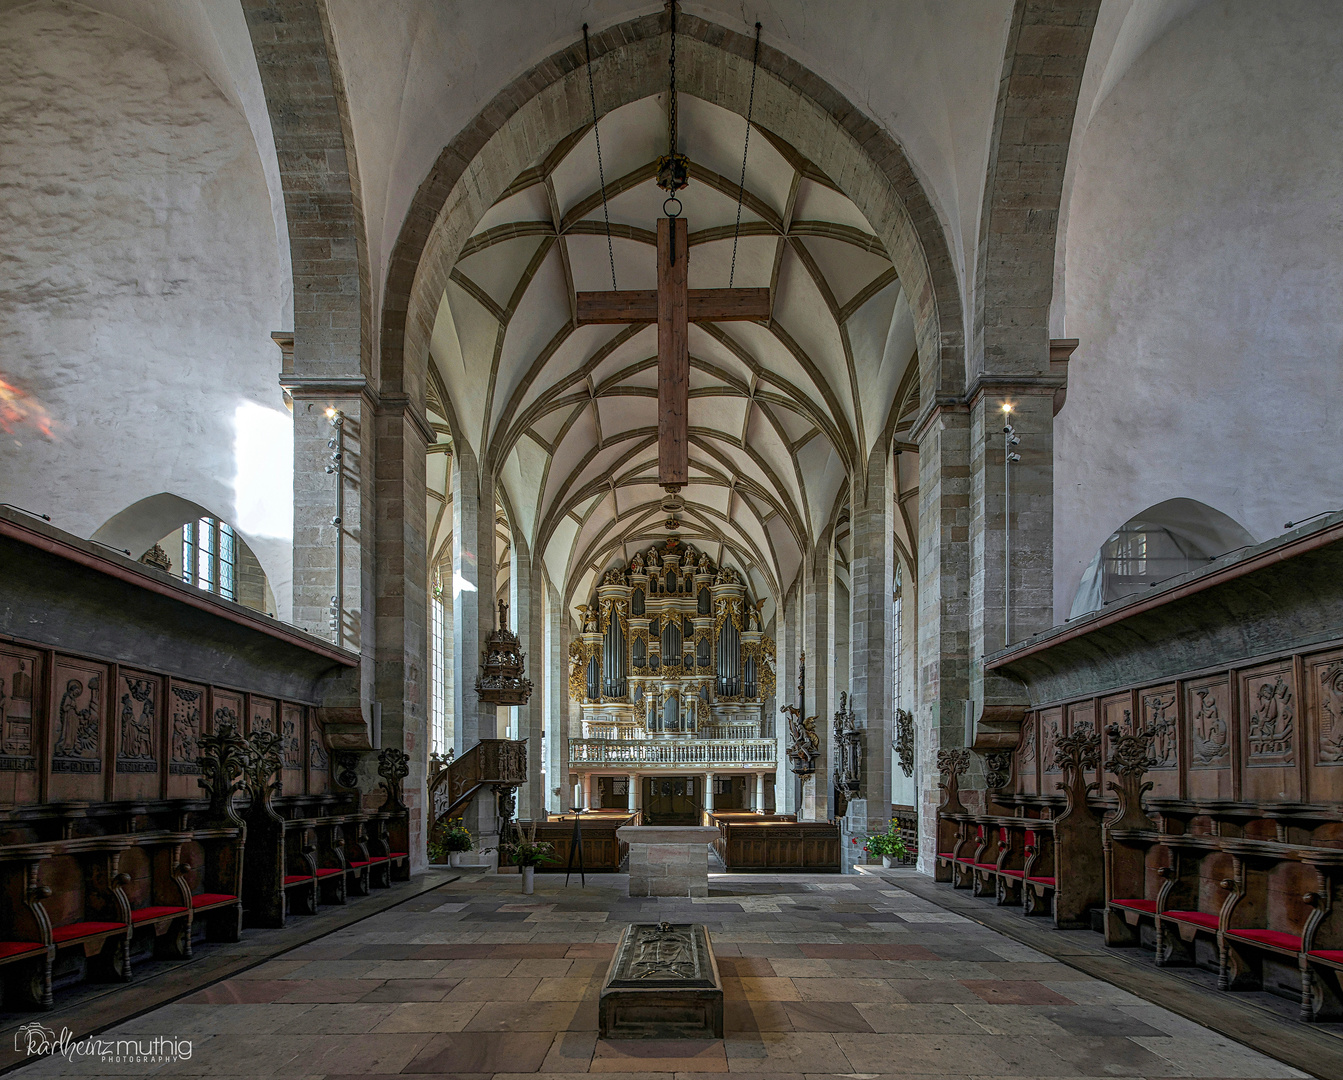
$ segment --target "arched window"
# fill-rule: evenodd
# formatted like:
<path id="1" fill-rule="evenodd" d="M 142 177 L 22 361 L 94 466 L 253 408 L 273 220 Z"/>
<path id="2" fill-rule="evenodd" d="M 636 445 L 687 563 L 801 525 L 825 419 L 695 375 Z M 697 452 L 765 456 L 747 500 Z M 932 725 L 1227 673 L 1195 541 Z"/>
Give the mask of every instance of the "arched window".
<path id="1" fill-rule="evenodd" d="M 1174 576 L 1202 568 L 1218 556 L 1255 542 L 1253 537 L 1232 518 L 1203 503 L 1189 499 L 1173 499 L 1155 505 L 1125 522 L 1103 543 L 1084 572 L 1068 616 L 1072 619 L 1129 595 L 1151 587 Z"/>
<path id="2" fill-rule="evenodd" d="M 212 516 L 204 516 L 182 526 L 182 574 L 184 582 L 231 600 L 237 599 L 237 565 L 238 545 L 232 526 Z"/>

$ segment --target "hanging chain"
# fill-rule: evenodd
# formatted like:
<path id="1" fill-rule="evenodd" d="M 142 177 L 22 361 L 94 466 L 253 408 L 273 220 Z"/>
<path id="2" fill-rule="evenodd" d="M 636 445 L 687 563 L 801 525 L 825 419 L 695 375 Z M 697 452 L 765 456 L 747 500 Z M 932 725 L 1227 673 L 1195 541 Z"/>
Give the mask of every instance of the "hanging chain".
<path id="1" fill-rule="evenodd" d="M 761 23 L 757 22 L 755 26 L 756 32 L 753 59 L 753 65 L 749 97 L 745 141 L 734 232 L 734 240 L 728 288 L 733 288 L 742 209 L 753 107 L 753 101 L 760 47 Z"/>
<path id="2" fill-rule="evenodd" d="M 671 39 L 669 65 L 670 69 L 669 118 L 669 140 L 668 157 L 674 157 L 677 152 L 677 121 L 676 54 L 676 2 L 672 0 L 670 7 L 670 23 Z"/>
<path id="3" fill-rule="evenodd" d="M 676 19 L 677 13 L 675 0 L 668 0 L 671 40 L 669 63 L 670 72 L 668 102 L 668 153 L 659 159 L 657 165 L 656 184 L 669 195 L 664 204 L 664 213 L 671 217 L 679 216 L 683 207 L 674 194 L 688 185 L 689 159 L 684 155 L 677 152 L 678 136 L 678 106 L 676 82 Z"/>
<path id="4" fill-rule="evenodd" d="M 618 291 L 609 218 L 609 213 L 604 181 L 604 171 L 603 167 L 592 73 L 592 64 L 588 28 L 588 24 L 584 24 L 583 29 L 595 142 L 604 217 L 613 291 Z"/>

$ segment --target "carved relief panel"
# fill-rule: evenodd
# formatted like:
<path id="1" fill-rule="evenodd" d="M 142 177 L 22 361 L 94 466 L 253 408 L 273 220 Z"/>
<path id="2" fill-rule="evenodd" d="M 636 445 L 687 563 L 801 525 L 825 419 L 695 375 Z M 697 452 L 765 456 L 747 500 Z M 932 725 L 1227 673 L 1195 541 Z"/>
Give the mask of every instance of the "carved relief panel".
<path id="1" fill-rule="evenodd" d="M 307 741 L 308 751 L 309 793 L 324 793 L 330 791 L 330 766 L 329 753 L 326 747 L 320 722 L 316 718 L 315 714 L 310 711 L 308 717 L 308 734 Z"/>
<path id="2" fill-rule="evenodd" d="M 1188 768 L 1188 797 L 1194 799 L 1229 799 L 1234 797 L 1233 773 L 1232 718 L 1229 679 L 1221 677 L 1190 682 L 1184 685 L 1185 703 L 1184 707 Z"/>
<path id="3" fill-rule="evenodd" d="M 103 785 L 89 780 L 93 774 L 101 774 L 109 687 L 109 670 L 107 666 L 58 655 L 55 666 L 55 710 L 51 720 L 51 799 L 99 798 Z"/>
<path id="4" fill-rule="evenodd" d="M 275 732 L 276 716 L 277 709 L 276 704 L 273 700 L 253 696 L 250 700 L 250 719 L 248 732 L 261 731 Z"/>
<path id="5" fill-rule="evenodd" d="M 163 680 L 158 676 L 122 668 L 118 674 L 117 694 L 113 709 L 115 738 L 116 798 L 156 798 L 159 794 L 159 766 L 163 740 Z"/>
<path id="6" fill-rule="evenodd" d="M 16 646 L 2 645 L 0 649 L 0 802 L 27 803 L 38 799 L 37 758 L 40 742 L 40 733 L 36 726 L 37 719 L 42 713 L 35 705 L 43 691 L 42 668 L 43 658 L 40 653 Z"/>
<path id="7" fill-rule="evenodd" d="M 1019 791 L 1024 794 L 1039 794 L 1039 786 L 1037 736 L 1038 714 L 1031 713 L 1023 721 L 1021 731 L 1021 739 L 1017 749 L 1016 772 Z"/>
<path id="8" fill-rule="evenodd" d="M 195 779 L 200 775 L 200 768 L 197 762 L 199 738 L 203 735 L 203 719 L 206 706 L 206 690 L 205 686 L 171 680 L 168 698 L 168 711 L 169 772 L 168 793 L 170 798 L 194 798 L 201 793 Z"/>
<path id="9" fill-rule="evenodd" d="M 1151 794 L 1156 797 L 1180 797 L 1179 770 L 1180 765 L 1177 685 L 1168 684 L 1142 690 L 1139 695 L 1141 730 L 1153 732 L 1149 746 L 1150 762 L 1147 779 L 1154 784 Z"/>
<path id="10" fill-rule="evenodd" d="M 282 782 L 281 795 L 296 795 L 305 793 L 305 723 L 302 707 L 287 703 L 281 703 L 280 726 L 282 761 Z"/>
<path id="11" fill-rule="evenodd" d="M 1310 791 L 1308 796 L 1311 801 L 1337 801 L 1343 794 L 1343 785 L 1336 767 L 1343 766 L 1343 653 L 1334 652 L 1313 658 L 1306 663 L 1305 672 L 1309 702 L 1309 734 Z"/>
<path id="12" fill-rule="evenodd" d="M 1086 701 L 1068 706 L 1066 733 L 1070 735 L 1085 731 L 1095 731 L 1095 706 L 1093 701 Z M 1097 768 L 1088 772 L 1088 781 L 1099 781 L 1099 763 Z"/>
<path id="13" fill-rule="evenodd" d="M 1240 673 L 1240 721 L 1244 768 L 1244 797 L 1250 799 L 1295 800 L 1300 798 L 1299 776 L 1297 771 L 1298 701 L 1295 673 L 1291 661 Z"/>
<path id="14" fill-rule="evenodd" d="M 1064 733 L 1062 729 L 1063 708 L 1055 708 L 1041 711 L 1039 725 L 1040 769 L 1041 773 L 1042 793 L 1048 795 L 1055 794 L 1059 791 L 1056 786 L 1061 781 L 1062 771 L 1056 762 L 1057 744 Z"/>
<path id="15" fill-rule="evenodd" d="M 220 723 L 227 722 L 233 724 L 236 731 L 242 733 L 244 729 L 245 708 L 243 696 L 235 692 L 216 689 L 212 695 L 212 709 L 209 733 L 217 731 Z"/>

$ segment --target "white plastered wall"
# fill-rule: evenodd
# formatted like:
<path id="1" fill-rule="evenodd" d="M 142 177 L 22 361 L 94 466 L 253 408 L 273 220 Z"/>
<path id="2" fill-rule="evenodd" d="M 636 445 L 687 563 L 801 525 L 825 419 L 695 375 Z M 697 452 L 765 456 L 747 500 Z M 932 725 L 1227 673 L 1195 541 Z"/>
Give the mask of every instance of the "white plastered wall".
<path id="1" fill-rule="evenodd" d="M 279 354 L 269 332 L 284 325 L 288 267 L 281 268 L 271 196 L 254 134 L 243 111 L 173 40 L 181 28 L 155 36 L 121 18 L 77 5 L 42 0 L 0 14 L 0 171 L 6 190 L 0 205 L 0 371 L 44 404 L 55 424 L 51 440 L 24 426 L 0 441 L 0 500 L 50 515 L 55 525 L 86 537 L 126 506 L 165 491 L 203 506 L 234 524 L 260 559 L 275 592 L 280 616 L 288 616 L 291 583 L 292 481 L 290 422 L 277 381 Z"/>
<path id="2" fill-rule="evenodd" d="M 1114 528 L 1153 504 L 1174 498 L 1195 498 L 1233 517 L 1259 541 L 1280 533 L 1285 522 L 1343 504 L 1343 476 L 1337 468 L 1339 399 L 1343 384 L 1343 224 L 1339 178 L 1343 173 L 1343 25 L 1336 3 L 1283 0 L 1269 5 L 1237 0 L 1199 5 L 1136 60 L 1097 110 L 1078 148 L 1067 232 L 1066 326 L 1054 328 L 1081 343 L 1070 364 L 1067 404 L 1056 421 L 1055 612 L 1065 618 L 1084 567 Z"/>

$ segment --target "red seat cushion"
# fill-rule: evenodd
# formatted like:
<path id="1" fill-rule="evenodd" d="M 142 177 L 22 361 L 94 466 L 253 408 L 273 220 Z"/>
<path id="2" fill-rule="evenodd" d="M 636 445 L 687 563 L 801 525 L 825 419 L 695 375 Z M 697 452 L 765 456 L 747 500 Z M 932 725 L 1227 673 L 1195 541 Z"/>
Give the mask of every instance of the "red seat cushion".
<path id="1" fill-rule="evenodd" d="M 1146 899 L 1137 898 L 1133 899 L 1115 899 L 1110 902 L 1115 905 L 1140 911 L 1150 914 L 1155 914 L 1156 908 L 1156 901 Z"/>
<path id="2" fill-rule="evenodd" d="M 1309 953 L 1309 957 L 1320 959 L 1335 964 L 1343 964 L 1343 950 L 1316 950 Z"/>
<path id="3" fill-rule="evenodd" d="M 1216 931 L 1219 925 L 1219 916 L 1197 911 L 1166 911 L 1163 916 L 1171 919 L 1196 925 Z"/>
<path id="4" fill-rule="evenodd" d="M 1003 869 L 1000 871 L 1003 875 L 1021 879 L 1024 875 L 1024 871 L 1019 870 Z"/>
<path id="5" fill-rule="evenodd" d="M 377 863 L 385 861 L 389 861 L 390 856 L 372 856 L 369 861 L 371 863 Z"/>
<path id="6" fill-rule="evenodd" d="M 53 940 L 58 943 L 124 929 L 126 924 L 117 922 L 87 921 L 60 927 L 53 929 Z"/>
<path id="7" fill-rule="evenodd" d="M 285 875 L 284 882 L 285 886 L 300 882 L 304 882 L 313 880 L 312 876 L 304 875 Z"/>
<path id="8" fill-rule="evenodd" d="M 1054 877 L 1033 876 L 1028 879 L 1029 881 L 1043 883 L 1052 886 L 1056 885 L 1056 878 Z"/>
<path id="9" fill-rule="evenodd" d="M 392 852 L 390 855 L 391 858 L 403 858 L 408 856 L 408 852 Z"/>
<path id="10" fill-rule="evenodd" d="M 235 895 L 229 894 L 203 893 L 192 896 L 192 904 L 193 908 L 197 908 L 230 902 L 234 902 L 238 899 Z"/>
<path id="11" fill-rule="evenodd" d="M 187 908 L 180 906 L 152 906 L 132 911 L 132 923 L 138 923 L 155 920 L 159 918 L 184 912 Z"/>
<path id="12" fill-rule="evenodd" d="M 317 877 L 326 877 L 339 874 L 342 872 L 342 868 L 319 868 L 316 872 Z"/>
<path id="13" fill-rule="evenodd" d="M 996 863 L 982 862 L 977 862 L 972 865 L 978 868 L 996 871 L 997 867 Z"/>
<path id="14" fill-rule="evenodd" d="M 44 949 L 43 945 L 38 942 L 20 942 L 0 941 L 0 959 Z"/>
<path id="15" fill-rule="evenodd" d="M 952 852 L 945 852 L 943 853 L 938 853 L 937 858 L 950 859 L 954 857 Z"/>
<path id="16" fill-rule="evenodd" d="M 1300 953 L 1302 942 L 1301 937 L 1278 931 L 1258 929 L 1248 929 L 1234 928 L 1227 931 L 1229 936 L 1245 940 L 1295 953 Z"/>
<path id="17" fill-rule="evenodd" d="M 354 860 L 349 863 L 350 868 L 356 868 L 368 865 L 369 860 Z"/>

